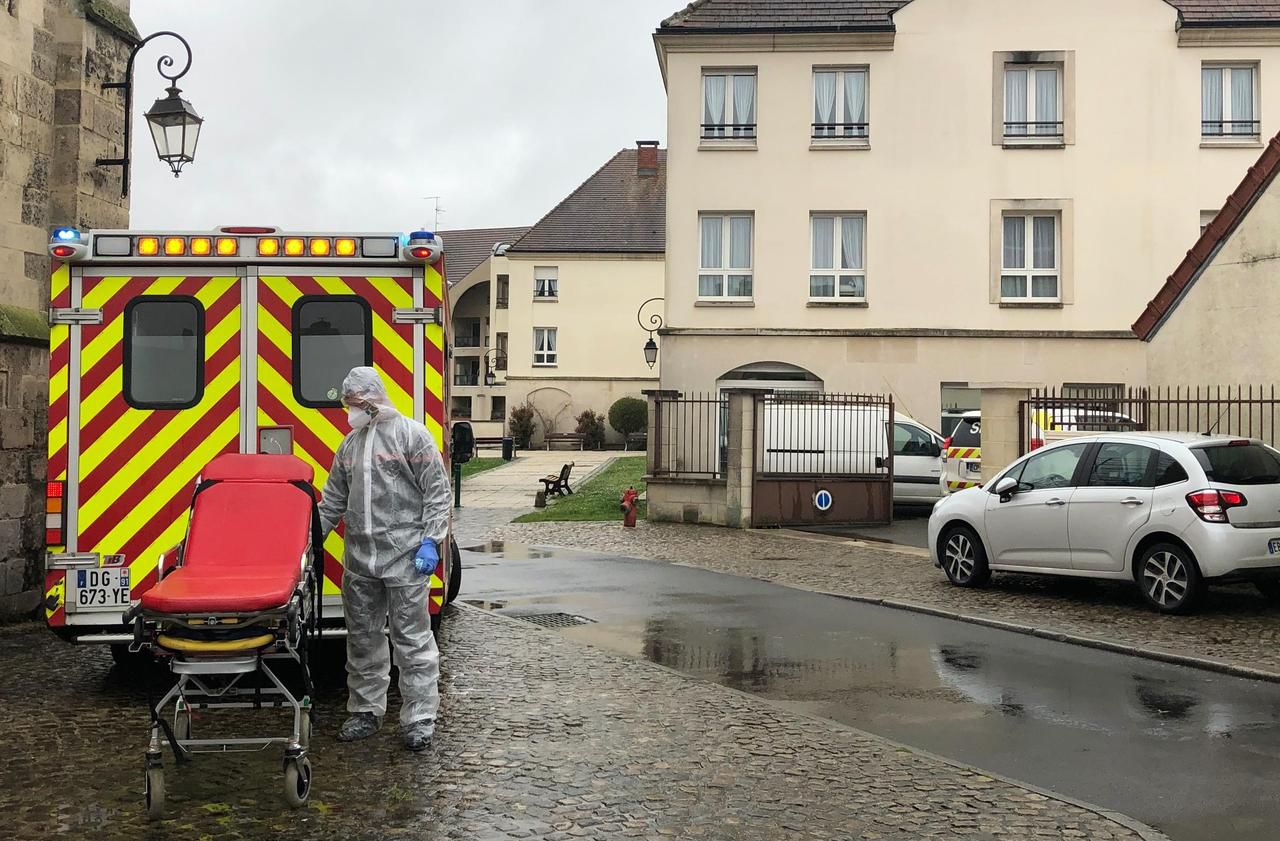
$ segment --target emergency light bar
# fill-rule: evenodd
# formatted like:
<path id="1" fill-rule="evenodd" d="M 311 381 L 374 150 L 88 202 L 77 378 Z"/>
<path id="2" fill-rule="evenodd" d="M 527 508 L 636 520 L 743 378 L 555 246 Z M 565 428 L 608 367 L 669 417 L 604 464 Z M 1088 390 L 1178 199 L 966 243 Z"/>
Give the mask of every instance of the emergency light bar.
<path id="1" fill-rule="evenodd" d="M 436 264 L 444 252 L 444 242 L 430 231 L 415 231 L 409 234 L 336 234 L 284 233 L 275 227 L 220 227 L 211 234 L 186 232 L 159 233 L 123 231 L 82 232 L 70 227 L 57 228 L 52 234 L 49 245 L 49 254 L 63 263 L 99 258 L 135 261 L 205 261 L 270 262 L 348 259 L 374 259 L 398 262 Z"/>

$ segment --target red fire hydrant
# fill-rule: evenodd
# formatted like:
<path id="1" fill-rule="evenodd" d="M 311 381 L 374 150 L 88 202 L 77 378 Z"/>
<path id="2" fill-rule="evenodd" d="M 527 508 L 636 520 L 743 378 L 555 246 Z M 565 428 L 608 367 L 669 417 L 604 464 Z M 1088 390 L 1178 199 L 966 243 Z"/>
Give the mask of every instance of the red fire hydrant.
<path id="1" fill-rule="evenodd" d="M 624 527 L 633 528 L 636 526 L 637 514 L 637 500 L 638 494 L 634 487 L 629 487 L 622 495 L 620 508 L 624 516 L 623 521 Z"/>

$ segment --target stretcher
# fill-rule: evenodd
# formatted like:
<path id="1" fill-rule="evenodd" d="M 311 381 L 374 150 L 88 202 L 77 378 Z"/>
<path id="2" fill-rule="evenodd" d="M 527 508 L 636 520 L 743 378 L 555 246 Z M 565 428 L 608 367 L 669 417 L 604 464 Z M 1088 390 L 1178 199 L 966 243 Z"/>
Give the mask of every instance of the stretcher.
<path id="1" fill-rule="evenodd" d="M 323 576 L 322 538 L 312 468 L 296 456 L 225 454 L 211 460 L 196 483 L 185 540 L 160 559 L 160 581 L 129 608 L 124 620 L 134 628 L 133 651 L 150 649 L 158 657 L 167 660 L 177 682 L 151 709 L 150 739 L 145 754 L 145 797 L 148 816 L 159 819 L 165 810 L 163 751 L 167 743 L 179 763 L 188 762 L 193 754 L 267 750 L 274 745 L 284 747 L 284 797 L 291 807 L 306 804 L 311 789 L 311 764 L 307 755 L 312 721 L 312 687 L 306 652 L 319 631 L 320 586 Z M 193 710 L 291 708 L 293 725 L 287 737 L 193 738 Z M 268 664 L 291 659 L 301 667 L 303 697 L 296 696 Z"/>

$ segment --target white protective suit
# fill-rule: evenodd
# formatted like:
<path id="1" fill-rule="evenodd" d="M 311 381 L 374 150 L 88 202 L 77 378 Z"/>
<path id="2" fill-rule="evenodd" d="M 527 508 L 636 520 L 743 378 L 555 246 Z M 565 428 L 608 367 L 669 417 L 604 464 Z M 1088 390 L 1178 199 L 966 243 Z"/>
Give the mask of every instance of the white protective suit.
<path id="1" fill-rule="evenodd" d="M 413 558 L 424 539 L 434 540 L 441 553 L 445 552 L 452 494 L 438 446 L 424 425 L 396 411 L 376 370 L 357 366 L 343 381 L 345 399 L 365 401 L 377 410 L 370 423 L 349 433 L 338 447 L 319 507 L 325 535 L 341 520 L 345 522 L 342 594 L 347 632 L 348 710 L 385 716 L 390 673 L 389 650 L 382 630 L 388 624 L 395 653 L 402 701 L 401 726 L 435 718 L 438 706 L 439 653 L 429 624 L 429 576 L 416 572 Z"/>

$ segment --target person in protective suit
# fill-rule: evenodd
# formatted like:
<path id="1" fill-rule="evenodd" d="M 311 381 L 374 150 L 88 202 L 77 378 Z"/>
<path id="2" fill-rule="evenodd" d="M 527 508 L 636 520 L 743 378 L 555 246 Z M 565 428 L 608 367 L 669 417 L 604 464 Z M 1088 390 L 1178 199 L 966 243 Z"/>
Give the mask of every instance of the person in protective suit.
<path id="1" fill-rule="evenodd" d="M 394 409 L 381 378 L 372 367 L 356 367 L 346 376 L 341 390 L 352 429 L 339 446 L 318 507 L 325 535 L 341 521 L 345 521 L 342 593 L 347 634 L 348 711 L 352 714 L 340 728 L 339 739 L 348 742 L 376 734 L 385 715 L 391 663 L 384 627 L 388 625 L 399 671 L 400 719 L 406 748 L 416 751 L 426 748 L 433 733 L 438 704 L 439 654 L 430 625 L 428 605 L 430 570 L 419 572 L 414 559 L 420 552 L 433 558 L 443 551 L 448 533 L 451 493 L 441 454 L 426 427 Z"/>

